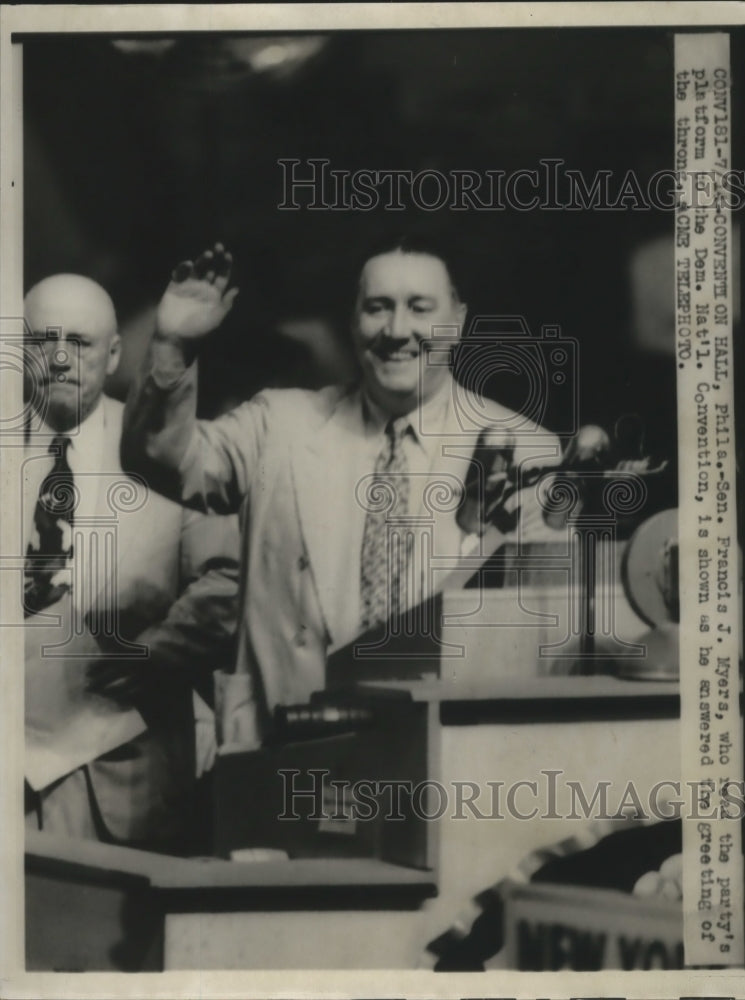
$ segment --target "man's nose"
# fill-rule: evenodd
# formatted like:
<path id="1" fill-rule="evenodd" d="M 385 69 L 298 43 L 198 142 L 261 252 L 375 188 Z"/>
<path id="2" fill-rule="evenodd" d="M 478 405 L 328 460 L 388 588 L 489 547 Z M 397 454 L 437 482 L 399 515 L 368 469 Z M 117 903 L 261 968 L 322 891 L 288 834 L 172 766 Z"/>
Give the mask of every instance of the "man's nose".
<path id="1" fill-rule="evenodd" d="M 394 309 L 390 317 L 387 330 L 388 335 L 393 339 L 408 340 L 410 333 L 410 326 L 407 314 L 405 309 L 399 307 Z"/>
<path id="2" fill-rule="evenodd" d="M 51 342 L 47 355 L 49 366 L 53 371 L 57 372 L 69 370 L 74 362 L 73 351 L 72 346 L 62 341 Z"/>

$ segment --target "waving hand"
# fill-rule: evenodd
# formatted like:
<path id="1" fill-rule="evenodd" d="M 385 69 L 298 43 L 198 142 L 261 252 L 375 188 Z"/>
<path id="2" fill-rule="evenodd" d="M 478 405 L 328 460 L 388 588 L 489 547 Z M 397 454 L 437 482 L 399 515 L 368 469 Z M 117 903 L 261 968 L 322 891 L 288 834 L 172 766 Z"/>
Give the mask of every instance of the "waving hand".
<path id="1" fill-rule="evenodd" d="M 177 265 L 172 274 L 172 278 L 158 306 L 157 317 L 158 332 L 162 337 L 184 340 L 196 340 L 203 337 L 218 327 L 229 312 L 238 293 L 238 288 L 228 289 L 233 258 L 220 243 L 216 243 L 213 249 L 207 250 L 194 262 L 184 261 Z"/>

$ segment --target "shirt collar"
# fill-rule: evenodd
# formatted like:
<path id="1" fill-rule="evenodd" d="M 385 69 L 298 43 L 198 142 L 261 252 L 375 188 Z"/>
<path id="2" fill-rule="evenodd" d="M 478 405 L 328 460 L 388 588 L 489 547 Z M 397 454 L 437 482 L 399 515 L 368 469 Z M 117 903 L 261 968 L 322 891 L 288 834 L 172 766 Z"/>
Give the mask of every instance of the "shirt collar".
<path id="1" fill-rule="evenodd" d="M 452 375 L 445 382 L 432 398 L 409 414 L 409 428 L 412 437 L 429 455 L 438 443 L 438 437 L 442 432 L 449 403 L 452 397 Z M 390 415 L 371 399 L 363 386 L 361 393 L 364 420 L 368 436 L 377 436 L 382 434 L 390 419 Z"/>
<path id="2" fill-rule="evenodd" d="M 51 440 L 55 437 L 68 437 L 70 441 L 69 452 L 81 457 L 89 456 L 93 457 L 96 452 L 96 445 L 101 439 L 104 428 L 104 416 L 103 397 L 100 397 L 94 408 L 80 424 L 66 432 L 60 432 L 50 427 L 46 422 L 42 423 L 35 435 Z"/>

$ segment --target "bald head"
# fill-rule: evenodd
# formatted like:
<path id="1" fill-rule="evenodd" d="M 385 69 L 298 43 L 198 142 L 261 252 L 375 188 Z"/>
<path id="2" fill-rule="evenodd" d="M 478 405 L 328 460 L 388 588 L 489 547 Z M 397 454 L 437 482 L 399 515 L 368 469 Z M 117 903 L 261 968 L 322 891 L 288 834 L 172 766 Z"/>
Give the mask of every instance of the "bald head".
<path id="1" fill-rule="evenodd" d="M 74 327 L 84 323 L 106 334 L 116 334 L 117 322 L 113 303 L 107 292 L 93 280 L 77 274 L 58 274 L 46 278 L 34 285 L 24 299 L 24 309 L 26 321 L 34 333 L 41 333 L 49 329 Z"/>
<path id="2" fill-rule="evenodd" d="M 59 274 L 43 279 L 26 294 L 24 308 L 26 323 L 36 350 L 40 353 L 28 369 L 33 389 L 34 404 L 48 424 L 59 431 L 73 429 L 90 414 L 100 399 L 106 377 L 117 368 L 120 347 L 115 310 L 110 296 L 100 285 L 86 277 L 73 274 Z"/>

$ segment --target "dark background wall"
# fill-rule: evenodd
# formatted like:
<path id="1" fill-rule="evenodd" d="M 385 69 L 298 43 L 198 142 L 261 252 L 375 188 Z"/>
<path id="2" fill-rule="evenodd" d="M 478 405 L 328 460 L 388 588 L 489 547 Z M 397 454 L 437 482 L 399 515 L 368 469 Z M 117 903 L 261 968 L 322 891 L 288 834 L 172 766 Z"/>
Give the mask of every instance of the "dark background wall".
<path id="1" fill-rule="evenodd" d="M 471 313 L 524 315 L 534 330 L 553 323 L 580 343 L 581 419 L 610 425 L 622 411 L 640 411 L 662 450 L 675 450 L 672 312 L 653 349 L 640 343 L 630 275 L 634 254 L 651 241 L 672 233 L 673 213 L 661 211 L 420 211 L 281 211 L 281 157 L 325 157 L 338 169 L 365 168 L 511 170 L 536 167 L 542 158 L 556 158 L 590 178 L 598 170 L 611 170 L 617 182 L 631 169 L 642 182 L 674 162 L 672 31 L 647 30 L 517 30 L 341 33 L 315 39 L 317 51 L 303 62 L 260 60 L 272 36 L 183 36 L 159 40 L 64 36 L 25 39 L 24 44 L 25 285 L 55 271 L 80 271 L 102 282 L 115 298 L 127 344 L 123 370 L 112 389 L 122 395 L 152 323 L 152 311 L 173 265 L 220 238 L 233 251 L 241 294 L 225 328 L 205 351 L 202 409 L 207 414 L 268 384 L 318 383 L 326 374 L 347 374 L 346 327 L 359 252 L 381 233 L 413 225 L 445 239 L 459 262 Z M 518 406 L 521 387 L 506 377 L 489 385 L 488 391 Z M 559 430 L 566 421 L 562 398 L 549 398 L 544 421 Z M 742 63 L 742 36 L 733 40 L 733 64 Z M 739 74 L 735 79 L 736 111 L 742 109 Z"/>

